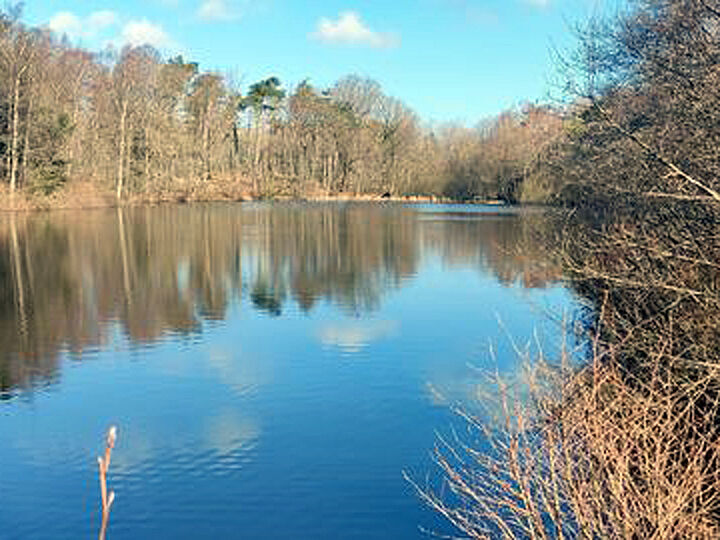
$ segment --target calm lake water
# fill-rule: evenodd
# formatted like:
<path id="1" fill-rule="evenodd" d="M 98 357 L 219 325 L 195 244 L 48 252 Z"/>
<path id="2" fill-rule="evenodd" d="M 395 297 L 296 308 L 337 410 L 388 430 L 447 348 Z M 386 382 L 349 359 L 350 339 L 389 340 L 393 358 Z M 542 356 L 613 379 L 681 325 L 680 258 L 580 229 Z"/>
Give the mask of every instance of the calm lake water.
<path id="1" fill-rule="evenodd" d="M 120 427 L 108 485 L 116 491 L 108 539 L 205 538 L 375 538 L 390 539 L 430 537 L 422 529 L 447 534 L 453 530 L 421 503 L 401 474 L 406 471 L 422 483 L 438 479 L 430 456 L 438 434 L 460 425 L 447 404 L 481 405 L 486 369 L 513 378 L 522 363 L 514 349 L 531 342 L 551 356 L 560 344 L 558 317 L 573 308 L 573 298 L 531 234 L 544 221 L 542 213 L 473 206 L 212 204 L 189 206 L 51 213 L 0 218 L 0 538 L 97 538 L 100 517 L 96 458 L 104 447 L 104 433 L 111 423 Z"/>

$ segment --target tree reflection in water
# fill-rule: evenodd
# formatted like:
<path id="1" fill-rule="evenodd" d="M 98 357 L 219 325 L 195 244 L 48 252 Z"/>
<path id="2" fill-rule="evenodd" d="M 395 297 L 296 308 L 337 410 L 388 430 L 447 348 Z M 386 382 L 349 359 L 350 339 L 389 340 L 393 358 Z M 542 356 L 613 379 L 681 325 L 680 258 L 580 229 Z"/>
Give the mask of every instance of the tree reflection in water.
<path id="1" fill-rule="evenodd" d="M 484 272 L 490 270 L 502 284 L 520 283 L 526 287 L 542 287 L 559 278 L 558 269 L 545 263 L 544 248 L 532 239 L 546 218 L 540 213 L 441 211 L 389 205 L 321 205 L 285 204 L 281 205 L 205 205 L 124 209 L 7 216 L 0 224 L 0 395 L 9 396 L 14 389 L 33 384 L 49 384 L 57 376 L 60 354 L 64 351 L 78 355 L 109 342 L 117 327 L 134 343 L 150 343 L 169 333 L 190 334 L 201 330 L 203 321 L 224 320 L 230 306 L 246 295 L 254 308 L 279 318 L 290 304 L 307 314 L 321 301 L 333 303 L 352 315 L 377 309 L 386 293 L 412 278 L 425 254 L 439 255 L 445 264 L 475 265 Z"/>

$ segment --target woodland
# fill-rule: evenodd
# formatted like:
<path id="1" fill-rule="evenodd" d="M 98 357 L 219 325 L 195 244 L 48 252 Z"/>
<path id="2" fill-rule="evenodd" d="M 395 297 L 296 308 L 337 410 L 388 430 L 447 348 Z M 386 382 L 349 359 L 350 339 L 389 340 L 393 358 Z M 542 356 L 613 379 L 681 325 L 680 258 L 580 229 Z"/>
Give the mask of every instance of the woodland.
<path id="1" fill-rule="evenodd" d="M 316 88 L 307 79 L 288 87 L 275 76 L 243 86 L 224 74 L 205 70 L 181 56 L 166 59 L 150 45 L 91 53 L 42 28 L 29 28 L 21 22 L 21 6 L 0 14 L 0 180 L 4 194 L 15 197 L 3 206 L 22 206 L 17 197 L 31 205 L 74 203 L 77 207 L 142 201 L 229 200 L 287 197 L 298 198 L 337 194 L 431 195 L 459 200 L 543 200 L 548 188 L 522 189 L 527 170 L 545 146 L 562 132 L 563 114 L 551 106 L 527 104 L 469 128 L 451 125 L 430 129 L 400 100 L 385 94 L 377 81 L 355 75 L 345 76 L 328 88 Z"/>

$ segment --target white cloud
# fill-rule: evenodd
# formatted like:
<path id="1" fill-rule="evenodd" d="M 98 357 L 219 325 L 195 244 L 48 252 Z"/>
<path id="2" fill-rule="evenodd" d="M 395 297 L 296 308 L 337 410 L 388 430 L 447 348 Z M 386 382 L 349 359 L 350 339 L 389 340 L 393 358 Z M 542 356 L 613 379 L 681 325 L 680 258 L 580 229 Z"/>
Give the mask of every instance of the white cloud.
<path id="1" fill-rule="evenodd" d="M 66 35 L 70 38 L 75 38 L 80 37 L 83 33 L 83 27 L 81 19 L 72 13 L 68 12 L 59 12 L 51 18 L 48 25 L 51 31 L 60 35 Z"/>
<path id="2" fill-rule="evenodd" d="M 123 28 L 121 34 L 121 40 L 123 44 L 134 46 L 150 45 L 159 48 L 167 47 L 172 45 L 172 41 L 163 28 L 159 25 L 152 23 L 146 19 L 129 21 Z"/>
<path id="3" fill-rule="evenodd" d="M 352 45 L 364 45 L 376 48 L 385 48 L 397 46 L 400 38 L 392 34 L 377 32 L 370 29 L 361 19 L 358 13 L 351 11 L 340 13 L 337 20 L 323 17 L 319 20 L 315 32 L 311 33 L 309 37 L 326 43 Z"/>
<path id="4" fill-rule="evenodd" d="M 111 10 L 92 12 L 89 16 L 82 18 L 70 12 L 59 12 L 50 19 L 48 26 L 51 31 L 59 35 L 65 35 L 69 38 L 73 39 L 86 38 L 93 38 L 100 32 L 116 24 L 118 20 L 117 14 Z"/>
<path id="5" fill-rule="evenodd" d="M 83 39 L 94 40 L 98 38 L 104 39 L 104 44 L 119 47 L 124 45 L 139 46 L 148 44 L 157 48 L 166 48 L 175 46 L 173 41 L 161 25 L 153 23 L 144 18 L 131 20 L 121 26 L 120 18 L 116 12 L 108 10 L 94 12 L 85 17 L 80 17 L 70 12 L 59 12 L 50 19 L 48 26 L 51 31 L 60 35 L 65 35 L 71 39 Z"/>
<path id="6" fill-rule="evenodd" d="M 248 451 L 255 445 L 261 434 L 261 427 L 253 418 L 241 416 L 234 410 L 229 409 L 220 412 L 217 416 L 210 418 L 207 422 L 205 442 L 209 449 L 223 455 L 230 455 Z"/>
<path id="7" fill-rule="evenodd" d="M 197 16 L 201 19 L 207 21 L 227 21 L 239 18 L 240 12 L 238 8 L 230 4 L 228 0 L 203 0 L 197 11 Z"/>

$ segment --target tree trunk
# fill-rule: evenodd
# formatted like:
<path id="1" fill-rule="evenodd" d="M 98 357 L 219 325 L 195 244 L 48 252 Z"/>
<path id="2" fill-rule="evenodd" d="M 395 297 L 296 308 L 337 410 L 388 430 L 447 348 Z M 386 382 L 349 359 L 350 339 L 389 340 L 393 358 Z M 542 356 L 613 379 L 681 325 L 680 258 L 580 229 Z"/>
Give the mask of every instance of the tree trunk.
<path id="1" fill-rule="evenodd" d="M 26 118 L 24 135 L 22 169 L 22 183 L 27 186 L 28 180 L 28 168 L 29 146 L 29 137 L 31 122 L 32 100 L 32 93 L 28 99 L 28 106 L 26 114 Z"/>
<path id="2" fill-rule="evenodd" d="M 255 134 L 254 162 L 253 171 L 253 188 L 256 195 L 258 194 L 260 187 L 259 183 L 260 177 L 261 137 L 262 112 L 259 113 L 255 112 L 255 124 L 254 128 Z"/>
<path id="3" fill-rule="evenodd" d="M 124 168 L 126 145 L 125 136 L 126 129 L 127 101 L 123 101 L 121 111 L 119 131 L 119 147 L 118 166 L 117 189 L 116 193 L 118 200 L 121 200 L 124 186 Z"/>
<path id="4" fill-rule="evenodd" d="M 203 152 L 204 170 L 203 174 L 206 181 L 210 179 L 211 175 L 209 135 L 209 105 L 206 109 L 203 122 L 202 134 L 203 144 Z"/>
<path id="5" fill-rule="evenodd" d="M 18 158 L 19 120 L 19 102 L 20 80 L 20 73 L 14 78 L 13 93 L 13 108 L 12 131 L 11 140 L 10 189 L 12 193 L 17 189 Z"/>
<path id="6" fill-rule="evenodd" d="M 72 116 L 72 130 L 71 135 L 68 141 L 68 153 L 67 176 L 68 180 L 72 180 L 74 172 L 74 161 L 76 157 L 75 149 L 76 145 L 74 141 L 83 139 L 77 128 L 80 103 L 81 88 L 82 82 L 85 72 L 85 68 L 82 68 L 75 82 L 74 88 L 73 103 L 74 101 Z"/>
<path id="7" fill-rule="evenodd" d="M 239 136 L 237 126 L 234 122 L 232 129 L 233 139 L 233 151 L 231 163 L 231 169 L 236 170 L 236 164 L 239 160 L 239 150 L 240 146 L 239 141 Z"/>
<path id="8" fill-rule="evenodd" d="M 144 167 L 144 173 L 145 191 L 147 191 L 149 187 L 150 183 L 150 150 L 149 129 L 146 123 L 144 131 L 145 144 Z"/>

